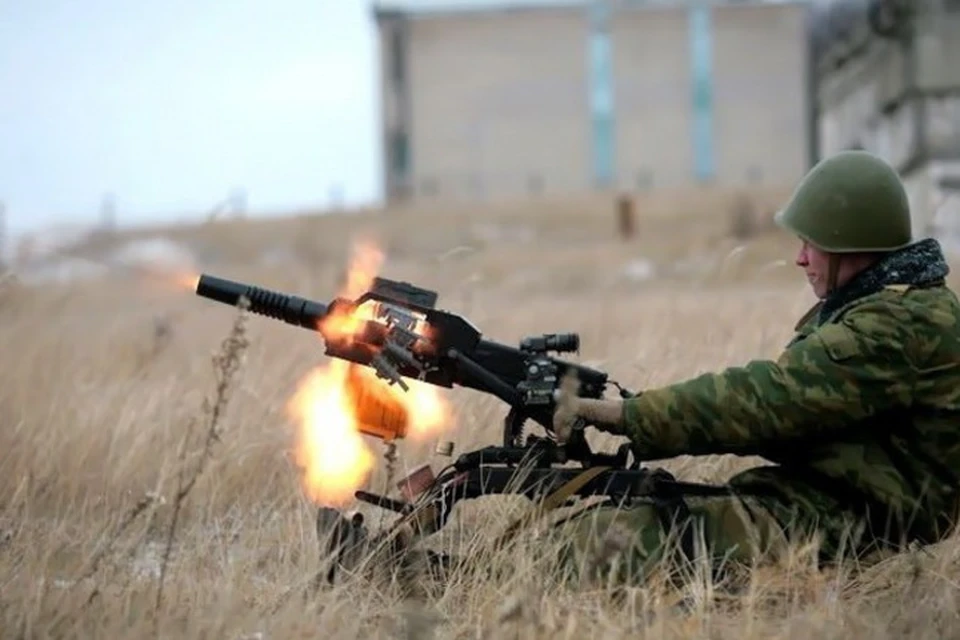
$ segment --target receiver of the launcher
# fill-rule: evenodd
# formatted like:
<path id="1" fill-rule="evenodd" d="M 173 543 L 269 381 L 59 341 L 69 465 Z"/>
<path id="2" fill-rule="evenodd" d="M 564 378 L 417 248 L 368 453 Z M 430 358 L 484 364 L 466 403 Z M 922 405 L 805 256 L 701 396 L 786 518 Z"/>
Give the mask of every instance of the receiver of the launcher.
<path id="1" fill-rule="evenodd" d="M 524 338 L 515 347 L 484 339 L 478 329 L 465 317 L 435 308 L 438 294 L 409 283 L 376 277 L 369 290 L 354 300 L 336 298 L 327 304 L 204 274 L 199 278 L 196 295 L 229 305 L 238 305 L 241 299 L 247 299 L 249 311 L 320 333 L 324 337 L 325 355 L 370 367 L 389 383 L 407 388 L 404 377 L 447 388 L 458 385 L 494 395 L 511 407 L 503 437 L 505 446 L 518 446 L 524 421 L 530 419 L 551 431 L 555 392 L 561 376 L 572 370 L 580 380 L 580 396 L 600 398 L 608 382 L 607 373 L 552 357 L 549 352 L 577 351 L 580 337 L 575 333 L 546 334 Z M 346 316 L 364 310 L 349 337 L 325 328 L 325 320 L 339 314 Z"/>

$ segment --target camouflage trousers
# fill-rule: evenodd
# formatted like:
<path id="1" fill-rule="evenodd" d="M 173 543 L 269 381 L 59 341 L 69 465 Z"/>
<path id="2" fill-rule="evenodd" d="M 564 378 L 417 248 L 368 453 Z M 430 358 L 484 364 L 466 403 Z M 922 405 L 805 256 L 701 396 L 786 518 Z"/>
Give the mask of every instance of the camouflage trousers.
<path id="1" fill-rule="evenodd" d="M 620 508 L 606 507 L 585 512 L 560 525 L 555 531 L 561 541 L 560 568 L 570 578 L 636 585 L 647 581 L 652 573 L 664 571 L 678 578 L 707 572 L 715 578 L 730 568 L 778 562 L 790 552 L 791 545 L 801 539 L 801 529 L 785 527 L 762 502 L 749 497 L 686 497 L 686 510 L 680 512 L 648 503 Z"/>
<path id="2" fill-rule="evenodd" d="M 547 565 L 560 572 L 560 579 L 581 583 L 600 582 L 606 585 L 641 585 L 655 573 L 680 581 L 707 575 L 714 580 L 733 575 L 741 568 L 775 564 L 794 556 L 797 547 L 809 543 L 818 563 L 838 553 L 844 544 L 865 562 L 870 561 L 864 552 L 869 549 L 862 535 L 862 526 L 857 519 L 837 505 L 833 509 L 801 510 L 798 505 L 745 495 L 705 496 L 687 495 L 682 499 L 683 509 L 671 508 L 675 503 L 658 504 L 640 502 L 628 507 L 603 507 L 579 511 L 565 519 L 549 518 L 534 548 L 547 555 Z M 428 554 L 427 559 L 416 554 L 406 558 L 407 543 L 382 548 L 380 552 L 390 556 L 399 553 L 415 565 L 439 564 L 446 567 L 472 563 L 469 557 Z M 369 563 L 374 566 L 392 565 L 385 557 Z M 364 545 L 357 545 L 357 552 L 362 556 Z M 823 506 L 833 503 L 823 496 Z"/>

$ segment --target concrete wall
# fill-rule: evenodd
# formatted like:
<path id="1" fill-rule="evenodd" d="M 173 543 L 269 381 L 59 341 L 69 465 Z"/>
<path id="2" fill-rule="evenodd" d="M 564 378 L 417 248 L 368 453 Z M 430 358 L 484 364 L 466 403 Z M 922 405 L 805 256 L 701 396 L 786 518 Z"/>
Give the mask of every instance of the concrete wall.
<path id="1" fill-rule="evenodd" d="M 429 198 L 473 199 L 519 195 L 535 190 L 546 192 L 581 191 L 590 188 L 590 120 L 586 47 L 588 20 L 581 10 L 539 9 L 509 13 L 450 13 L 427 17 L 415 17 L 407 20 L 407 80 L 412 186 L 415 196 Z"/>
<path id="2" fill-rule="evenodd" d="M 741 5 L 714 5 L 698 17 L 696 8 L 659 7 L 622 9 L 617 13 L 611 29 L 614 57 L 618 176 L 621 186 L 684 187 L 702 180 L 728 186 L 757 184 L 790 185 L 800 178 L 809 166 L 808 140 L 811 128 L 807 104 L 806 9 L 802 4 L 760 5 L 746 3 Z M 697 52 L 697 22 L 703 22 L 704 53 Z M 698 91 L 698 70 L 703 67 L 706 81 Z"/>
<path id="3" fill-rule="evenodd" d="M 613 56 L 615 123 L 616 140 L 615 169 L 619 186 L 624 189 L 656 187 L 674 188 L 690 183 L 693 177 L 694 151 L 690 135 L 693 122 L 687 16 L 686 12 L 672 8 L 652 7 L 620 10 L 613 17 L 610 28 Z"/>
<path id="4" fill-rule="evenodd" d="M 957 187 L 945 188 L 941 183 L 957 184 L 960 165 L 960 48 L 960 11 L 959 7 L 951 11 L 923 12 L 917 20 L 914 42 L 880 38 L 863 24 L 852 24 L 849 38 L 830 43 L 816 69 L 816 93 L 820 114 L 818 132 L 822 156 L 826 156 L 856 146 L 876 153 L 892 164 L 903 175 L 911 201 L 915 233 L 919 237 L 935 234 L 960 247 L 960 211 L 957 207 Z"/>
<path id="5" fill-rule="evenodd" d="M 915 237 L 936 237 L 941 241 L 945 250 L 954 256 L 960 255 L 960 161 L 943 161 L 933 160 L 916 169 L 904 178 L 905 185 L 912 208 L 914 232 Z"/>
<path id="6" fill-rule="evenodd" d="M 807 61 L 806 7 L 799 4 L 769 5 L 744 5 L 738 6 L 726 5 L 715 8 L 714 92 L 717 182 L 727 185 L 759 183 L 777 186 L 790 185 L 799 180 L 809 167 L 809 140 L 812 128 L 807 97 L 809 92 Z"/>
<path id="7" fill-rule="evenodd" d="M 817 93 L 820 108 L 819 135 L 821 156 L 827 156 L 849 148 L 859 147 L 878 154 L 897 166 L 904 166 L 916 151 L 917 139 L 915 104 L 901 101 L 904 91 L 903 81 L 905 60 L 903 53 L 897 45 L 885 40 L 874 40 L 862 54 L 852 58 L 836 69 L 820 70 Z"/>
<path id="8" fill-rule="evenodd" d="M 591 104 L 593 74 L 591 18 L 585 7 L 566 7 L 408 13 L 401 22 L 381 20 L 386 166 L 398 131 L 405 131 L 409 141 L 409 193 L 418 198 L 486 199 L 526 195 L 580 193 L 596 188 L 601 166 L 612 165 L 613 184 L 620 189 L 683 188 L 710 182 L 722 186 L 791 186 L 803 175 L 809 164 L 805 15 L 804 2 L 762 6 L 747 2 L 736 5 L 712 4 L 707 8 L 620 6 L 608 16 L 613 113 L 611 146 L 596 137 L 604 130 Z M 402 87 L 389 79 L 395 51 L 401 52 L 405 70 Z M 388 191 L 401 193 L 402 175 L 387 170 Z M 405 33 L 402 47 L 391 49 L 393 32 Z"/>

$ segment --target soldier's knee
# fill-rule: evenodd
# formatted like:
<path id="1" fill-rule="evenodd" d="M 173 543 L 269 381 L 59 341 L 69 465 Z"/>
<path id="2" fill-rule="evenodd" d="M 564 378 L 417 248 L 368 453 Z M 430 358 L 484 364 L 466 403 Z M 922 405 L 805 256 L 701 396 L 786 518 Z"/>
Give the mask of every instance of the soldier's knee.
<path id="1" fill-rule="evenodd" d="M 643 581 L 655 568 L 671 568 L 705 561 L 716 571 L 729 562 L 752 563 L 785 547 L 786 539 L 775 518 L 761 505 L 732 498 L 692 498 L 676 503 L 655 505 L 647 503 L 620 509 L 606 508 L 585 514 L 571 522 L 565 530 L 566 541 L 562 555 L 565 569 L 573 568 L 579 576 L 603 574 L 632 582 Z"/>
<path id="2" fill-rule="evenodd" d="M 704 525 L 704 538 L 710 542 L 710 553 L 715 557 L 721 557 L 726 560 L 747 563 L 761 562 L 766 558 L 783 552 L 787 545 L 787 538 L 779 522 L 769 510 L 761 503 L 748 498 L 729 497 L 704 502 L 700 508 Z"/>
<path id="3" fill-rule="evenodd" d="M 561 568 L 578 577 L 611 579 L 624 582 L 642 582 L 663 559 L 670 539 L 670 532 L 664 528 L 661 516 L 654 507 L 647 503 L 619 508 L 603 508 L 586 512 L 561 527 L 558 532 L 561 537 Z"/>

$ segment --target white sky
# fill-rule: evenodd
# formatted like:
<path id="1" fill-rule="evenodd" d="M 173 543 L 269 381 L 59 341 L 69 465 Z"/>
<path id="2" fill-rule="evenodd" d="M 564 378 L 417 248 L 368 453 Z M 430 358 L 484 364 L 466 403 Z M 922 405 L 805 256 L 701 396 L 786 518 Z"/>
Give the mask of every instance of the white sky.
<path id="1" fill-rule="evenodd" d="M 379 196 L 379 152 L 375 52 L 372 21 L 367 0 L 0 0 L 0 201 L 5 202 L 12 232 L 57 223 L 96 222 L 103 193 L 114 193 L 120 224 L 207 211 L 237 186 L 246 189 L 250 210 L 280 210 L 326 203 L 332 184 L 340 183 L 346 202 L 364 202 Z"/>

